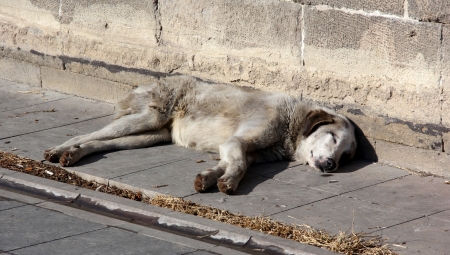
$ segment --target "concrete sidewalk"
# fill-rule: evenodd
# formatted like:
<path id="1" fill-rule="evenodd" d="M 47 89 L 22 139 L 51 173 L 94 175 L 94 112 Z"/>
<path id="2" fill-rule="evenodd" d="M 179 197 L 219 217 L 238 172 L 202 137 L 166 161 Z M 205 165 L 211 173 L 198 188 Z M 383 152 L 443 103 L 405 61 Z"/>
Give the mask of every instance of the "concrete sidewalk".
<path id="1" fill-rule="evenodd" d="M 332 174 L 321 174 L 295 162 L 279 162 L 251 166 L 234 196 L 228 196 L 215 189 L 203 194 L 196 193 L 193 184 L 196 174 L 216 164 L 215 156 L 189 150 L 168 144 L 142 149 L 102 153 L 84 158 L 74 166 L 65 169 L 74 171 L 84 178 L 107 184 L 152 194 L 157 193 L 168 194 L 250 216 L 265 215 L 283 222 L 297 224 L 306 224 L 333 234 L 353 228 L 356 233 L 362 231 L 382 236 L 399 254 L 450 254 L 450 185 L 446 184 L 444 179 L 436 177 L 420 177 L 399 169 L 361 161 L 357 161 Z M 113 105 L 75 97 L 7 81 L 0 80 L 0 149 L 41 161 L 44 150 L 61 143 L 73 136 L 94 131 L 108 123 L 112 119 Z M 5 175 L 15 175 L 9 172 Z"/>

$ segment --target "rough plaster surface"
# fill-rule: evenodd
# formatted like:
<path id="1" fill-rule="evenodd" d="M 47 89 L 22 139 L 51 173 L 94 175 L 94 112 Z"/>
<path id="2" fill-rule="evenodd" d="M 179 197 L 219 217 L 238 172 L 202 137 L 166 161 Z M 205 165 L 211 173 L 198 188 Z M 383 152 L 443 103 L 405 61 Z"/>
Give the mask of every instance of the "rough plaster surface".
<path id="1" fill-rule="evenodd" d="M 32 49 L 44 51 L 51 55 L 61 54 L 62 44 L 60 38 L 60 23 L 52 14 L 52 10 L 47 10 L 39 8 L 27 0 L 7 1 L 9 0 L 0 0 L 0 44 L 3 46 L 7 46 L 17 48 L 28 51 Z"/>
<path id="2" fill-rule="evenodd" d="M 447 127 L 450 127 L 450 69 L 450 26 L 446 24 L 443 28 L 443 36 L 442 59 L 442 77 L 441 84 L 442 94 L 441 98 L 442 104 L 442 124 Z"/>
<path id="3" fill-rule="evenodd" d="M 293 0 L 295 2 L 307 5 L 326 5 L 337 8 L 349 9 L 358 10 L 363 10 L 369 12 L 379 12 L 387 14 L 393 14 L 401 16 L 405 15 L 404 14 L 404 0 L 380 0 L 376 1 L 370 0 Z"/>
<path id="4" fill-rule="evenodd" d="M 190 75 L 215 82 L 233 83 L 268 90 L 283 91 L 310 101 L 328 105 L 351 118 L 358 126 L 364 141 L 360 144 L 369 152 L 366 157 L 382 160 L 390 155 L 379 151 L 389 146 L 376 146 L 383 142 L 412 149 L 409 153 L 424 151 L 431 153 L 449 153 L 450 111 L 449 58 L 450 50 L 448 25 L 436 22 L 446 22 L 450 11 L 448 3 L 442 0 L 340 1 L 333 0 L 315 1 L 246 0 L 237 2 L 232 0 L 197 1 L 115 0 L 80 1 L 72 0 L 0 0 L 0 78 L 31 84 L 91 98 L 114 102 L 134 86 L 150 82 L 162 76 L 179 73 Z"/>
<path id="5" fill-rule="evenodd" d="M 450 2 L 446 0 L 408 0 L 408 11 L 410 16 L 416 19 L 426 21 L 431 21 L 449 23 L 450 21 Z"/>
<path id="6" fill-rule="evenodd" d="M 310 81 L 304 88 L 304 94 L 320 100 L 344 101 L 361 105 L 366 105 L 378 110 L 380 114 L 392 116 L 411 121 L 419 119 L 426 123 L 439 124 L 440 119 L 439 113 L 435 114 L 435 109 L 439 109 L 439 87 L 440 71 L 439 67 L 440 25 L 434 24 L 414 22 L 403 22 L 398 19 L 390 19 L 382 17 L 376 17 L 333 10 L 327 7 L 311 7 L 306 11 L 305 26 L 305 56 L 304 60 L 306 69 L 314 72 L 319 84 Z"/>

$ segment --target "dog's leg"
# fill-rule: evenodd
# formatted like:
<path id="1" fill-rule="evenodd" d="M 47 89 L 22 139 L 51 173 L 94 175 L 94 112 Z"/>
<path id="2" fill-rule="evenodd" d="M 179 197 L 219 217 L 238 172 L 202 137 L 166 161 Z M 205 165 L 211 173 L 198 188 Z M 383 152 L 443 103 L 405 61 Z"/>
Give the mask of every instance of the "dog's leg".
<path id="1" fill-rule="evenodd" d="M 215 168 L 203 172 L 196 178 L 195 187 L 197 191 L 203 191 L 214 185 L 213 180 L 216 180 L 219 190 L 227 194 L 231 194 L 235 192 L 239 182 L 245 174 L 247 167 L 246 152 L 248 144 L 240 138 L 234 136 L 230 138 L 223 144 L 219 148 L 221 160 Z"/>
<path id="2" fill-rule="evenodd" d="M 225 160 L 221 160 L 219 164 L 215 167 L 211 169 L 206 170 L 199 174 L 197 176 L 194 183 L 194 187 L 197 192 L 203 192 L 217 183 L 217 180 L 225 174 L 225 170 L 227 169 L 227 164 Z M 278 161 L 283 159 L 281 152 L 276 149 L 272 148 L 266 148 L 268 149 L 256 150 L 258 151 L 247 152 L 245 158 L 247 167 L 255 163 L 262 163 L 267 162 Z M 246 170 L 236 170 L 243 176 Z M 236 185 L 237 184 L 242 177 L 236 181 Z M 225 148 L 221 152 L 226 153 Z M 219 180 L 219 185 L 224 185 L 226 183 L 221 184 Z M 240 145 L 243 150 L 245 146 Z M 233 171 L 231 167 L 229 173 Z M 222 179 L 227 178 L 224 176 Z M 235 150 L 234 153 L 238 153 Z"/>
<path id="3" fill-rule="evenodd" d="M 226 166 L 225 162 L 221 160 L 218 165 L 210 169 L 208 169 L 197 175 L 197 176 L 194 183 L 194 187 L 197 192 L 203 192 L 207 190 L 209 188 L 217 184 L 217 182 L 218 178 L 222 176 L 225 172 Z"/>
<path id="4" fill-rule="evenodd" d="M 171 141 L 171 136 L 169 131 L 165 128 L 159 130 L 146 132 L 146 133 L 127 136 L 112 139 L 108 140 L 94 140 L 84 143 L 77 145 L 72 146 L 62 154 L 59 161 L 62 166 L 68 166 L 73 164 L 83 157 L 89 154 L 102 151 L 120 150 L 129 149 L 134 149 L 139 148 L 148 147 L 160 142 L 167 142 Z"/>
<path id="5" fill-rule="evenodd" d="M 47 161 L 55 163 L 59 162 L 60 158 L 64 152 L 65 151 L 78 144 L 81 140 L 85 139 L 91 135 L 92 134 L 83 134 L 85 135 L 80 135 L 72 138 L 60 145 L 47 149 L 44 153 L 44 157 Z"/>
<path id="6" fill-rule="evenodd" d="M 48 161 L 56 163 L 58 162 L 63 153 L 73 147 L 90 141 L 99 140 L 106 140 L 138 133 L 150 130 L 157 130 L 166 124 L 170 117 L 161 114 L 155 109 L 151 109 L 146 113 L 127 115 L 115 120 L 101 129 L 92 133 L 78 136 L 73 138 L 58 146 L 49 149 L 44 152 L 44 158 Z"/>

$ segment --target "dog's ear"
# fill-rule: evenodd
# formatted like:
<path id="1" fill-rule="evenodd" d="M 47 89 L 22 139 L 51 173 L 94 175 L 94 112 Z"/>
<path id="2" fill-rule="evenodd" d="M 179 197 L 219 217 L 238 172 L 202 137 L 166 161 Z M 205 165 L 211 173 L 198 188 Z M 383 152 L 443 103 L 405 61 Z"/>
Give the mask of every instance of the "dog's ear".
<path id="1" fill-rule="evenodd" d="M 319 126 L 333 123 L 334 122 L 333 117 L 332 115 L 324 111 L 325 110 L 313 110 L 308 113 L 305 118 L 303 122 L 303 126 L 301 132 L 305 137 L 306 137 L 313 133 Z"/>
<path id="2" fill-rule="evenodd" d="M 341 156 L 340 161 L 339 159 L 339 164 L 342 165 L 347 163 L 354 158 L 356 151 L 356 143 L 354 140 L 351 144 L 351 146 L 350 150 L 344 152 Z"/>

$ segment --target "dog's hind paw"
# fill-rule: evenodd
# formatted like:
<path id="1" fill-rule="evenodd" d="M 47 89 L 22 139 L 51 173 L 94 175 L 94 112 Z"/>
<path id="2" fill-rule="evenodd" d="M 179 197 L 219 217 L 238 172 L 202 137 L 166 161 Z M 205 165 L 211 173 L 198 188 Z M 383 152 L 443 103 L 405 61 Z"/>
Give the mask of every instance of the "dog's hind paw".
<path id="1" fill-rule="evenodd" d="M 197 192 L 204 192 L 208 189 L 214 186 L 217 182 L 217 173 L 212 169 L 207 169 L 201 173 L 196 176 L 196 178 L 194 182 L 194 187 Z"/>
<path id="2" fill-rule="evenodd" d="M 60 165 L 66 167 L 64 166 L 68 166 L 74 163 L 70 162 L 74 160 L 72 160 L 72 156 L 69 151 L 65 151 L 61 157 L 60 157 L 59 161 Z"/>
<path id="3" fill-rule="evenodd" d="M 196 178 L 194 182 L 194 187 L 197 192 L 205 192 L 206 190 L 206 188 L 204 184 L 204 180 L 201 174 L 198 174 L 196 177 Z"/>
<path id="4" fill-rule="evenodd" d="M 228 179 L 220 179 L 222 178 L 218 179 L 217 185 L 220 191 L 226 194 L 230 195 L 235 193 L 237 187 L 233 187 L 233 186 Z"/>
<path id="5" fill-rule="evenodd" d="M 78 153 L 74 151 L 68 150 L 63 153 L 59 160 L 60 165 L 65 167 L 68 166 L 72 165 L 78 161 L 81 157 L 80 153 Z"/>
<path id="6" fill-rule="evenodd" d="M 56 153 L 52 152 L 53 150 L 53 149 L 49 149 L 45 151 L 43 157 L 44 155 L 45 160 L 46 160 L 53 163 L 58 163 L 60 159 L 60 155 L 59 155 Z"/>

